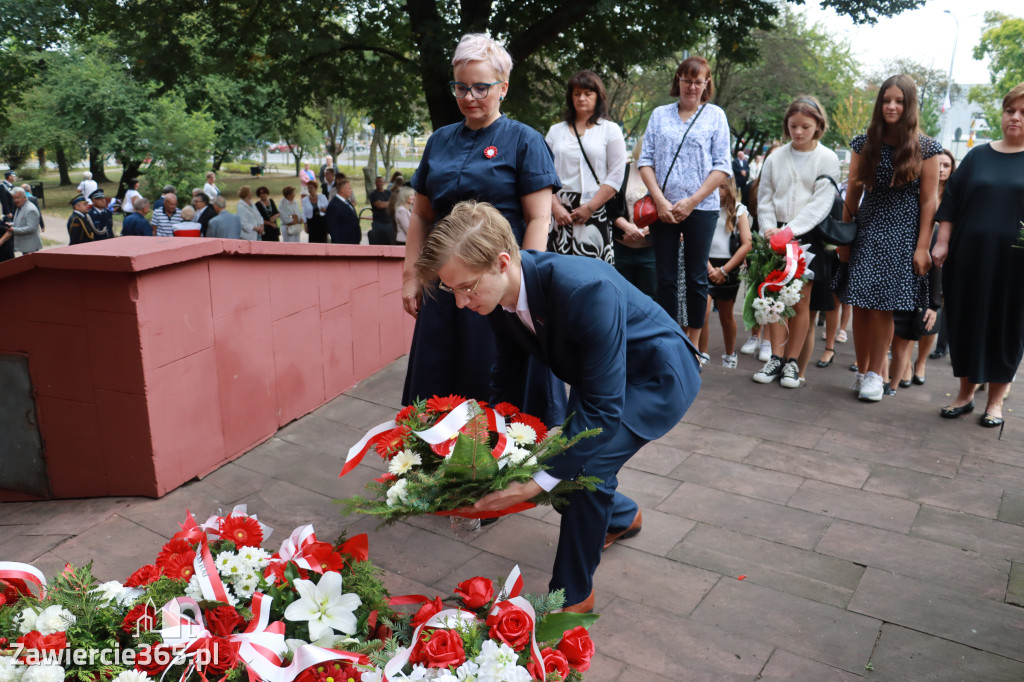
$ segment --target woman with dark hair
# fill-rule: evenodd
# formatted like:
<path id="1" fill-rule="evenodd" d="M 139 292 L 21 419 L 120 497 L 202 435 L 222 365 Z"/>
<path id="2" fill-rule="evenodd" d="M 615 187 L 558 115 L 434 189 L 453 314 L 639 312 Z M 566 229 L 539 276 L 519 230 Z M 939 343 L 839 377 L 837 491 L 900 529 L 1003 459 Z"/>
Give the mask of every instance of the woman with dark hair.
<path id="1" fill-rule="evenodd" d="M 270 190 L 265 186 L 261 186 L 256 189 L 257 198 L 256 207 L 263 221 L 264 229 L 261 241 L 280 241 L 281 232 L 277 222 L 281 215 L 274 201 L 270 196 Z"/>
<path id="2" fill-rule="evenodd" d="M 135 211 L 135 208 L 133 202 L 136 197 L 140 197 L 141 195 L 138 189 L 140 182 L 139 178 L 130 178 L 127 183 L 127 190 L 122 201 L 122 211 L 126 217 Z"/>
<path id="3" fill-rule="evenodd" d="M 853 326 L 857 373 L 853 388 L 861 401 L 879 402 L 885 393 L 884 380 L 888 352 L 894 331 L 893 310 L 913 310 L 920 304 L 927 304 L 927 283 L 924 277 L 932 264 L 929 256 L 937 198 L 939 144 L 919 131 L 917 85 L 909 76 L 902 74 L 888 78 L 880 87 L 867 133 L 853 137 L 848 190 L 844 208 L 845 220 L 854 219 L 850 207 L 860 207 L 856 214 L 857 234 L 853 245 L 837 248 L 842 266 L 837 273 L 837 292 L 842 302 L 853 306 Z"/>
<path id="4" fill-rule="evenodd" d="M 679 98 L 677 102 L 656 108 L 649 119 L 638 167 L 657 209 L 658 219 L 651 227 L 654 243 L 658 284 L 657 301 L 681 326 L 696 345 L 705 317 L 708 289 L 707 262 L 720 208 L 719 187 L 733 173 L 729 151 L 730 133 L 725 111 L 710 102 L 714 94 L 710 66 L 704 58 L 692 55 L 682 62 L 673 76 L 670 94 Z M 685 237 L 685 249 L 679 239 Z"/>
<path id="5" fill-rule="evenodd" d="M 942 417 L 953 418 L 973 411 L 975 391 L 980 383 L 989 382 L 987 407 L 979 422 L 987 428 L 1003 425 L 1003 401 L 1024 354 L 1024 247 L 1022 217 L 1024 213 L 1024 82 L 1011 89 L 1002 102 L 1002 139 L 970 150 L 947 183 L 937 218 L 941 226 L 932 252 L 936 265 L 943 266 L 943 287 L 953 373 L 961 382 L 955 400 L 941 411 Z"/>
<path id="6" fill-rule="evenodd" d="M 562 187 L 552 198 L 553 229 L 548 238 L 548 250 L 558 253 L 590 256 L 614 263 L 612 233 L 613 216 L 608 215 L 605 205 L 616 193 L 623 181 L 627 156 L 624 138 L 619 126 L 605 118 L 607 111 L 605 87 L 599 77 L 592 71 L 584 70 L 572 76 L 567 85 L 564 121 L 550 127 L 545 140 L 553 155 L 555 165 Z"/>

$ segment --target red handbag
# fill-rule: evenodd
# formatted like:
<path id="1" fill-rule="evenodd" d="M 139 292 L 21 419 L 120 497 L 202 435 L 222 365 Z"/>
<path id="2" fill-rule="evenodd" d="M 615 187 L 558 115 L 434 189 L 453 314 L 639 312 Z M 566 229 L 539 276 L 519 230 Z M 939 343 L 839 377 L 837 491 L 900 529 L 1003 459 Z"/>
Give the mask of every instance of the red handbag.
<path id="1" fill-rule="evenodd" d="M 636 226 L 641 229 L 650 225 L 658 220 L 658 214 L 652 195 L 648 194 L 634 204 L 633 213 L 633 221 Z"/>
<path id="2" fill-rule="evenodd" d="M 652 196 L 648 194 L 634 204 L 633 215 L 633 221 L 636 226 L 641 229 L 650 225 L 658 220 L 658 213 Z M 698 110 L 687 127 L 677 149 L 661 187 L 662 193 L 664 194 L 666 184 L 675 164 L 684 142 L 693 125 L 705 108 L 706 102 Z"/>

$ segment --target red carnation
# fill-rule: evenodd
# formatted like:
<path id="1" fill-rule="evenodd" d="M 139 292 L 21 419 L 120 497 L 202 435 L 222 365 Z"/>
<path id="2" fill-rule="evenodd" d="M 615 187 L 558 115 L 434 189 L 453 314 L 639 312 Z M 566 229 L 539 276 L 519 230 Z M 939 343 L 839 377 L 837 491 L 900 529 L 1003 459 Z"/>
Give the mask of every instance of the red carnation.
<path id="1" fill-rule="evenodd" d="M 158 580 L 160 576 L 160 570 L 155 564 L 147 564 L 137 570 L 128 577 L 123 585 L 126 587 L 142 587 Z"/>
<path id="2" fill-rule="evenodd" d="M 138 604 L 130 610 L 123 620 L 121 626 L 122 631 L 128 634 L 146 632 L 155 630 L 156 624 L 156 611 L 150 604 Z"/>
<path id="3" fill-rule="evenodd" d="M 402 425 L 388 431 L 383 432 L 375 436 L 371 439 L 369 444 L 372 449 L 379 454 L 382 458 L 389 459 L 403 449 L 412 432 L 408 426 Z"/>
<path id="4" fill-rule="evenodd" d="M 229 605 L 222 605 L 212 609 L 204 609 L 204 619 L 211 633 L 219 637 L 226 637 L 234 633 L 236 629 L 242 628 L 246 622 L 244 618 L 239 614 L 235 608 Z"/>
<path id="5" fill-rule="evenodd" d="M 520 413 L 513 418 L 512 422 L 526 425 L 532 428 L 536 434 L 536 440 L 539 444 L 548 434 L 548 429 L 540 419 L 532 415 L 524 413 Z"/>
<path id="6" fill-rule="evenodd" d="M 490 579 L 482 577 L 475 577 L 458 584 L 457 588 L 455 588 L 454 593 L 462 598 L 464 603 L 467 608 L 474 610 L 481 608 L 490 602 L 493 596 L 493 585 Z"/>
<path id="7" fill-rule="evenodd" d="M 322 573 L 332 571 L 340 572 L 344 566 L 344 561 L 340 554 L 334 551 L 332 545 L 326 542 L 316 542 L 304 551 L 304 556 L 313 568 L 319 567 Z"/>
<path id="8" fill-rule="evenodd" d="M 435 597 L 434 601 L 428 601 L 413 615 L 412 624 L 414 628 L 428 621 L 431 617 L 443 610 L 445 607 L 440 597 Z"/>
<path id="9" fill-rule="evenodd" d="M 465 398 L 453 394 L 445 397 L 434 396 L 426 401 L 426 409 L 439 415 L 447 414 L 453 410 L 461 403 L 465 401 Z"/>
<path id="10" fill-rule="evenodd" d="M 188 581 L 194 573 L 194 560 L 196 555 L 194 551 L 191 551 L 187 554 L 176 554 L 166 561 L 162 568 L 164 573 L 168 578 Z"/>
<path id="11" fill-rule="evenodd" d="M 566 657 L 562 652 L 547 647 L 542 651 L 543 663 L 543 668 L 540 667 L 535 660 L 531 659 L 528 665 L 528 670 L 535 679 L 541 680 L 546 679 L 547 674 L 558 673 L 563 680 L 567 679 L 570 673 L 570 666 Z"/>
<path id="12" fill-rule="evenodd" d="M 507 402 L 501 402 L 494 406 L 494 411 L 506 418 L 514 416 L 520 412 L 519 408 Z"/>
<path id="13" fill-rule="evenodd" d="M 582 673 L 588 670 L 595 651 L 595 646 L 586 628 L 581 626 L 577 626 L 571 630 L 564 632 L 562 639 L 558 645 L 558 651 L 563 653 L 571 666 Z"/>
<path id="14" fill-rule="evenodd" d="M 230 540 L 238 547 L 259 547 L 263 540 L 263 532 L 259 522 L 249 516 L 239 515 L 234 515 L 220 519 L 219 534 L 223 539 Z"/>

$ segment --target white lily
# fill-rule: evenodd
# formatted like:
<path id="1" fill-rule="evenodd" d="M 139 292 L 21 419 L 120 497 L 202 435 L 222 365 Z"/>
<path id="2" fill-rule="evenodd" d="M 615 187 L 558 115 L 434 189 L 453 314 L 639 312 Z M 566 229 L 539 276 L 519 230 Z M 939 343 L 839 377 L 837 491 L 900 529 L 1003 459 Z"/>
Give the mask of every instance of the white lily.
<path id="1" fill-rule="evenodd" d="M 347 634 L 353 634 L 358 626 L 354 612 L 361 604 L 361 598 L 355 594 L 342 594 L 342 578 L 339 572 L 324 573 L 317 585 L 310 580 L 296 579 L 294 585 L 301 598 L 287 606 L 284 614 L 285 618 L 292 621 L 307 621 L 311 640 L 317 640 L 334 630 Z"/>

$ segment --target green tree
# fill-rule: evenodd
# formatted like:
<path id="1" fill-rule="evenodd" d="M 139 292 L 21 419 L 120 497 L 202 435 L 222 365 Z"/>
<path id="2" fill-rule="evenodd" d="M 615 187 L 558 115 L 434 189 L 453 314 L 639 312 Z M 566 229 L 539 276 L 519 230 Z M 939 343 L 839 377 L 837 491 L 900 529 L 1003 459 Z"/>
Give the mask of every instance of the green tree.
<path id="1" fill-rule="evenodd" d="M 145 174 L 150 194 L 158 194 L 163 185 L 170 184 L 180 188 L 202 186 L 207 164 L 216 136 L 216 126 L 210 115 L 203 112 L 188 112 L 183 98 L 177 95 L 165 95 L 152 103 L 151 110 L 144 115 L 141 130 L 143 138 L 149 140 L 152 160 Z"/>
<path id="2" fill-rule="evenodd" d="M 934 137 L 940 133 L 939 117 L 949 81 L 948 73 L 941 70 L 928 67 L 910 58 L 901 58 L 883 62 L 882 69 L 874 73 L 869 80 L 877 86 L 892 75 L 905 74 L 911 77 L 917 85 L 920 113 L 919 125 L 925 134 Z M 954 88 L 951 92 L 951 98 L 959 90 Z"/>
<path id="3" fill-rule="evenodd" d="M 316 122 L 318 115 L 315 111 L 308 109 L 302 113 L 289 118 L 280 129 L 280 136 L 285 143 L 289 145 L 289 150 L 295 162 L 295 174 L 297 178 L 300 174 L 302 159 L 318 148 L 322 140 L 321 131 Z"/>
<path id="4" fill-rule="evenodd" d="M 1024 19 L 997 12 L 986 12 L 984 28 L 979 44 L 974 48 L 973 55 L 975 59 L 989 58 L 990 84 L 972 88 L 969 95 L 970 101 L 981 104 L 986 122 L 993 131 L 999 131 L 1001 126 L 999 103 L 1008 91 L 1024 81 Z"/>

